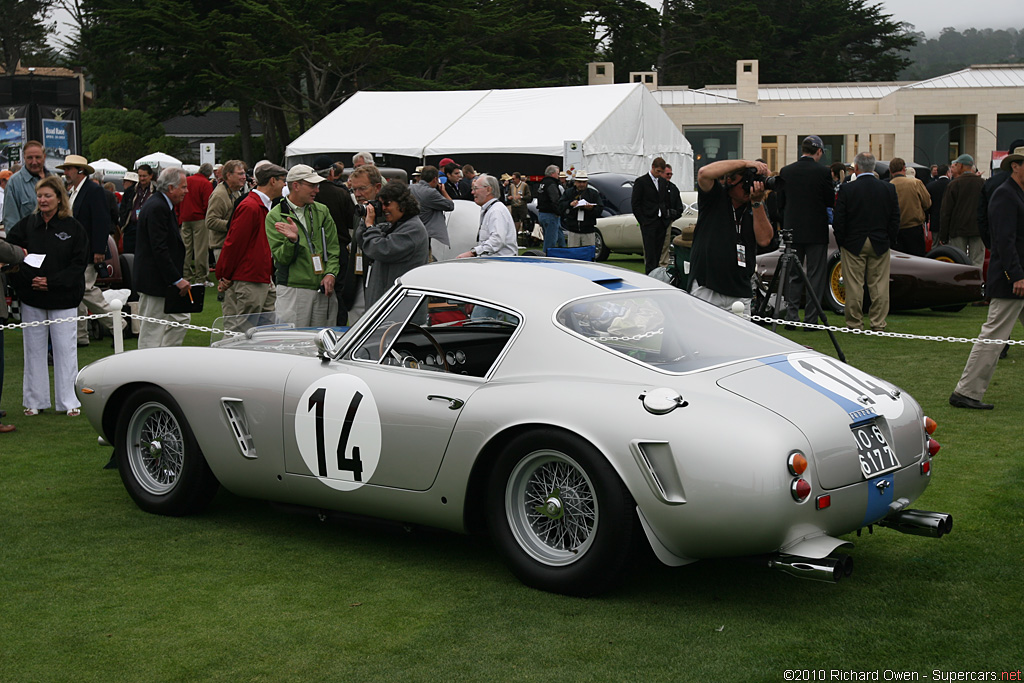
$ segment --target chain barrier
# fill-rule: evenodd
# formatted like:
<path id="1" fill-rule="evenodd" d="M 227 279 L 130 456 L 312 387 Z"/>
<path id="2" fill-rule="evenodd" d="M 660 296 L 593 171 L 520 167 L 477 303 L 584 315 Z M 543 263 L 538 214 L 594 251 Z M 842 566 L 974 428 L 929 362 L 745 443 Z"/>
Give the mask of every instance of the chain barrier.
<path id="1" fill-rule="evenodd" d="M 112 318 L 116 315 L 121 318 L 155 323 L 197 331 L 212 333 L 216 332 L 229 336 L 245 336 L 244 332 L 231 331 L 211 327 L 194 325 L 128 313 L 118 313 L 111 312 L 87 315 L 24 323 L 13 323 L 0 326 L 0 330 L 12 330 L 51 325 L 61 323 L 93 320 L 103 318 Z"/>
<path id="2" fill-rule="evenodd" d="M 896 339 L 978 344 L 1017 345 L 1024 345 L 1024 340 L 1011 340 L 972 338 L 935 335 L 918 335 L 830 326 L 744 314 L 739 317 L 758 323 L 787 325 L 817 330 L 826 330 L 839 333 L 892 338 Z M 133 314 L 119 313 L 120 317 L 209 333 L 220 333 L 226 336 L 245 336 L 245 333 L 183 323 Z M 103 313 L 25 323 L 13 323 L 0 326 L 3 331 L 50 325 L 60 323 L 114 317 L 116 313 Z M 663 330 L 657 330 L 629 337 L 600 337 L 598 341 L 613 340 L 627 340 L 634 341 L 660 334 Z"/>
<path id="3" fill-rule="evenodd" d="M 857 329 L 845 327 L 830 326 L 789 320 L 777 319 L 763 316 L 742 314 L 741 317 L 751 321 L 760 323 L 786 325 L 816 330 L 824 330 L 848 334 L 883 337 L 898 339 L 980 344 L 1013 345 L 1024 345 L 1024 340 L 1009 340 L 955 337 L 935 335 L 918 335 L 881 331 Z"/>

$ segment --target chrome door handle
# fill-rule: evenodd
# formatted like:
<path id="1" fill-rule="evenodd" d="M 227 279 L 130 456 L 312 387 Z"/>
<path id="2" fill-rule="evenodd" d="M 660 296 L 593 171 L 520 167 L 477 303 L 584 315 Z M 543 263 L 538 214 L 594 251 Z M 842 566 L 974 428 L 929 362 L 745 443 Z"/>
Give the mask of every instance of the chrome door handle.
<path id="1" fill-rule="evenodd" d="M 458 410 L 464 405 L 464 401 L 459 399 L 438 395 L 428 395 L 426 400 L 433 400 L 437 399 L 449 402 L 449 409 L 454 410 Z"/>

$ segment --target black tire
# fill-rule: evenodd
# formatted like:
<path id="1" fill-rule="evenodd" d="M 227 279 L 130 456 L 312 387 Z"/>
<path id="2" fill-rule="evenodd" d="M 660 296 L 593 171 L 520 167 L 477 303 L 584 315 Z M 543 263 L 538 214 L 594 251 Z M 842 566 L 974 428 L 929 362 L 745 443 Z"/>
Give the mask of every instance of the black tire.
<path id="1" fill-rule="evenodd" d="M 940 245 L 927 253 L 925 257 L 936 260 L 963 265 L 971 265 L 970 257 L 960 249 L 949 245 Z M 957 312 L 965 308 L 966 304 L 952 304 L 954 305 L 933 307 L 930 309 L 939 312 Z"/>
<path id="2" fill-rule="evenodd" d="M 600 230 L 595 229 L 595 261 L 606 261 L 609 257 L 610 251 L 605 244 Z"/>
<path id="3" fill-rule="evenodd" d="M 122 482 L 131 497 L 142 510 L 155 514 L 180 516 L 198 513 L 207 507 L 219 488 L 219 484 L 209 467 L 188 424 L 175 400 L 163 389 L 152 387 L 138 390 L 127 399 L 119 415 L 115 443 L 115 453 Z"/>
<path id="4" fill-rule="evenodd" d="M 543 257 L 547 254 L 542 250 L 536 249 L 526 249 L 522 254 L 522 256 L 533 257 Z"/>
<path id="5" fill-rule="evenodd" d="M 824 305 L 834 312 L 841 315 L 845 313 L 845 286 L 842 275 L 840 253 L 836 252 L 829 257 L 826 269 L 826 284 Z"/>
<path id="6" fill-rule="evenodd" d="M 949 245 L 940 245 L 927 253 L 925 258 L 964 265 L 971 265 L 971 261 L 968 255 L 960 249 Z"/>
<path id="7" fill-rule="evenodd" d="M 526 585 L 546 591 L 579 596 L 593 595 L 607 590 L 617 583 L 632 555 L 631 549 L 637 534 L 635 503 L 616 473 L 601 454 L 580 438 L 554 429 L 543 429 L 519 435 L 509 443 L 498 458 L 488 485 L 487 513 L 489 528 L 497 546 L 514 574 Z"/>

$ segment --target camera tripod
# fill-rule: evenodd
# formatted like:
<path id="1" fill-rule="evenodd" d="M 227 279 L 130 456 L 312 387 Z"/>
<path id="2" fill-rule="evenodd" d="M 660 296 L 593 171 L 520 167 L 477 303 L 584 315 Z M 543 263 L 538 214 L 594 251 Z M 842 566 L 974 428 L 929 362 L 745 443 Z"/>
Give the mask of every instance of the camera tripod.
<path id="1" fill-rule="evenodd" d="M 783 251 L 764 296 L 754 311 L 755 315 L 764 317 L 768 311 L 772 293 L 775 293 L 776 309 L 771 331 L 776 331 L 784 300 L 784 291 L 792 271 L 803 284 L 806 299 L 805 308 L 805 315 L 817 315 L 825 326 L 829 324 L 817 293 L 813 292 L 805 270 L 797 257 L 793 243 L 792 231 L 784 229 L 781 232 Z M 845 356 L 833 331 L 828 328 L 827 332 L 840 360 L 846 362 Z"/>

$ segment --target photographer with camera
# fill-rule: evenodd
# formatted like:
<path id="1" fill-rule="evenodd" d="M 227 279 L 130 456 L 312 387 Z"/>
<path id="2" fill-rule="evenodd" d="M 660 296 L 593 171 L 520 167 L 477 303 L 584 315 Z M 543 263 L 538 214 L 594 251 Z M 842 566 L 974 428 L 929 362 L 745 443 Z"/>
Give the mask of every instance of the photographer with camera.
<path id="1" fill-rule="evenodd" d="M 324 327 L 336 325 L 339 298 L 334 295 L 340 267 L 339 254 L 340 250 L 336 225 L 327 207 L 315 201 L 321 181 L 325 180 L 308 165 L 300 164 L 289 169 L 286 179 L 290 192 L 287 197 L 271 209 L 266 218 L 266 232 L 276 267 L 277 298 L 276 307 L 279 322 L 293 323 L 297 327 Z"/>
<path id="2" fill-rule="evenodd" d="M 393 181 L 384 186 L 375 200 L 366 204 L 363 220 L 357 227 L 354 238 L 367 258 L 364 297 L 364 307 L 370 307 L 407 271 L 428 263 L 429 239 L 426 228 L 419 216 L 419 207 L 408 186 L 399 181 Z M 378 206 L 383 215 L 385 222 L 376 222 Z"/>
<path id="3" fill-rule="evenodd" d="M 757 246 L 766 246 L 773 238 L 773 229 L 763 203 L 769 169 L 763 162 L 739 159 L 716 161 L 698 170 L 698 218 L 694 231 L 689 288 L 691 294 L 720 308 L 731 310 L 733 302 L 740 301 L 749 316 L 751 310 L 751 281 L 754 271 Z"/>
<path id="4" fill-rule="evenodd" d="M 352 326 L 366 310 L 365 291 L 366 282 L 364 276 L 368 269 L 369 263 L 363 253 L 361 234 L 355 234 L 349 246 L 348 264 L 345 273 L 340 302 L 347 312 L 347 324 Z M 372 210 L 371 224 L 377 224 L 385 221 L 382 203 L 377 198 L 382 188 L 383 180 L 378 168 L 371 164 L 365 164 L 354 169 L 347 180 L 357 202 L 355 209 L 355 226 L 367 225 L 365 220 L 368 214 Z"/>

